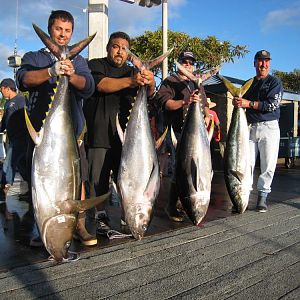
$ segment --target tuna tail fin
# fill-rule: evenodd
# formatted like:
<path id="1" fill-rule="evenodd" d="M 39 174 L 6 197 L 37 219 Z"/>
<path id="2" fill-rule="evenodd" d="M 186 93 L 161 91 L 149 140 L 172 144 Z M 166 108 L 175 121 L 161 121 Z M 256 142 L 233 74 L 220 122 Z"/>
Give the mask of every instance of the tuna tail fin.
<path id="1" fill-rule="evenodd" d="M 68 52 L 70 53 L 66 53 L 64 47 L 58 45 L 53 41 L 49 35 L 48 35 L 35 24 L 33 22 L 33 27 L 35 31 L 39 37 L 46 47 L 50 50 L 53 55 L 59 59 L 66 58 L 65 56 L 67 55 L 67 58 L 71 59 L 73 58 L 79 53 L 92 41 L 96 34 L 96 33 L 79 42 L 69 48 Z"/>
<path id="2" fill-rule="evenodd" d="M 41 129 L 41 134 L 38 133 L 34 128 L 30 120 L 25 106 L 24 108 L 25 120 L 28 131 L 33 141 L 36 145 L 40 142 L 43 131 L 43 129 Z"/>
<path id="3" fill-rule="evenodd" d="M 248 90 L 252 84 L 254 79 L 255 78 L 253 78 L 249 80 L 241 87 L 240 91 L 240 95 L 238 96 L 242 97 Z"/>
<path id="4" fill-rule="evenodd" d="M 168 51 L 160 56 L 152 60 L 144 62 L 138 57 L 134 54 L 127 48 L 126 49 L 127 54 L 128 52 L 129 57 L 128 57 L 132 64 L 140 70 L 142 70 L 145 68 L 150 70 L 152 68 L 160 63 L 172 52 L 173 48 Z"/>
<path id="5" fill-rule="evenodd" d="M 35 24 L 33 23 L 32 25 L 35 31 L 45 46 L 50 50 L 53 55 L 59 59 L 61 59 L 63 51 L 62 47 L 58 45 L 51 39 L 49 35 L 48 35 L 41 29 Z"/>
<path id="6" fill-rule="evenodd" d="M 78 54 L 86 47 L 87 47 L 92 40 L 93 40 L 96 35 L 96 33 L 92 34 L 94 35 L 88 36 L 88 37 L 73 45 L 69 47 L 69 53 L 68 57 L 70 60 L 72 59 Z"/>
<path id="7" fill-rule="evenodd" d="M 220 75 L 218 75 L 219 77 L 223 82 L 225 86 L 232 95 L 232 96 L 237 97 L 240 95 L 240 89 L 236 87 L 228 80 L 222 76 Z"/>
<path id="8" fill-rule="evenodd" d="M 84 211 L 93 207 L 105 201 L 110 197 L 111 193 L 111 191 L 109 191 L 109 192 L 103 195 L 96 197 L 78 201 L 79 200 L 74 200 L 75 207 L 75 211 L 80 212 L 80 211 Z"/>
<path id="9" fill-rule="evenodd" d="M 173 50 L 173 48 L 172 48 L 166 52 L 158 57 L 154 59 L 147 62 L 146 63 L 148 67 L 148 69 L 152 69 L 155 66 L 159 64 L 167 57 L 168 57 Z"/>
<path id="10" fill-rule="evenodd" d="M 215 74 L 220 70 L 220 66 L 213 68 L 207 72 L 196 76 L 188 70 L 175 60 L 175 63 L 177 67 L 184 75 L 197 84 L 197 86 L 200 86 L 202 82 L 208 80 L 211 76 Z"/>
<path id="11" fill-rule="evenodd" d="M 159 148 L 164 140 L 168 131 L 168 126 L 163 133 L 158 139 L 156 142 L 155 148 L 158 149 L 159 149 Z"/>

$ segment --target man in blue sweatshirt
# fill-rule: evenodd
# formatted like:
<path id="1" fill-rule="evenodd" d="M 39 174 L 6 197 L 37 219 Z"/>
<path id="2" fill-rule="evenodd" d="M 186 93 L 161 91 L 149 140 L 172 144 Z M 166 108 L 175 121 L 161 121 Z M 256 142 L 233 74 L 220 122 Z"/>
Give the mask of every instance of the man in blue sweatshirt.
<path id="1" fill-rule="evenodd" d="M 256 159 L 259 152 L 260 159 L 260 173 L 257 184 L 258 195 L 257 206 L 257 211 L 262 212 L 267 212 L 267 197 L 271 190 L 271 186 L 277 162 L 280 138 L 279 120 L 280 116 L 280 103 L 283 93 L 283 87 L 280 79 L 269 74 L 271 58 L 269 52 L 265 50 L 260 50 L 255 54 L 254 61 L 254 66 L 256 70 L 256 75 L 251 86 L 242 98 L 236 97 L 233 100 L 233 106 L 247 108 L 246 114 L 249 126 L 250 140 L 250 154 L 252 174 L 251 189 L 253 182 L 253 175 Z"/>

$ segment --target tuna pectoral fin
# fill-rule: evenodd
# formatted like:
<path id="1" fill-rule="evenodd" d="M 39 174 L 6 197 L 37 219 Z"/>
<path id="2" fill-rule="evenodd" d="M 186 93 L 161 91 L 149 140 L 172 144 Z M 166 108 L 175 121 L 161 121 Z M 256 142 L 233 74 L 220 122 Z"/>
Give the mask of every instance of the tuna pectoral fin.
<path id="1" fill-rule="evenodd" d="M 155 148 L 158 149 L 159 149 L 159 148 L 164 140 L 168 131 L 168 127 L 167 127 L 164 132 L 158 139 L 156 142 L 156 144 Z"/>
<path id="2" fill-rule="evenodd" d="M 236 170 L 231 170 L 230 172 L 239 182 L 243 182 L 242 181 L 245 176 L 246 175 Z"/>
<path id="3" fill-rule="evenodd" d="M 198 170 L 196 162 L 195 162 L 193 158 L 191 161 L 191 173 L 192 183 L 195 190 L 196 191 L 198 191 L 199 181 L 199 170 Z"/>
<path id="4" fill-rule="evenodd" d="M 90 198 L 85 200 L 78 201 L 74 201 L 76 202 L 76 208 L 75 210 L 79 212 L 79 211 L 83 211 L 93 207 L 105 201 L 110 197 L 111 193 L 111 191 L 109 191 L 109 192 L 105 194 L 94 198 Z"/>
<path id="5" fill-rule="evenodd" d="M 154 164 L 152 169 L 148 183 L 144 192 L 145 193 L 143 193 L 146 199 L 150 199 L 154 197 L 152 196 L 156 196 L 156 193 L 158 193 L 157 188 L 157 183 L 160 179 L 159 172 L 159 166 L 157 163 L 156 165 Z"/>
<path id="6" fill-rule="evenodd" d="M 43 133 L 43 129 L 41 129 L 40 133 L 36 132 L 31 122 L 27 113 L 26 107 L 24 107 L 25 119 L 27 128 L 30 135 L 34 143 L 37 145 L 40 141 Z"/>
<path id="7" fill-rule="evenodd" d="M 124 144 L 125 136 L 125 134 L 126 130 L 124 133 L 120 125 L 119 118 L 118 114 L 117 113 L 116 120 L 116 126 L 119 137 L 122 145 Z"/>
<path id="8" fill-rule="evenodd" d="M 208 134 L 208 139 L 210 143 L 212 138 L 214 131 L 214 126 L 215 128 L 214 124 L 214 120 L 211 120 L 210 128 Z"/>

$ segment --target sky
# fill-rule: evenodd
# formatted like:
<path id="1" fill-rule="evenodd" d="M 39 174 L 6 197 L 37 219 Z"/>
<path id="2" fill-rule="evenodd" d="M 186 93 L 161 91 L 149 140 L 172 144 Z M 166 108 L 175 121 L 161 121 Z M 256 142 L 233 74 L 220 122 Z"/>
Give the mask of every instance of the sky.
<path id="1" fill-rule="evenodd" d="M 285 72 L 291 72 L 295 69 L 300 69 L 300 0 L 261 0 L 243 1 L 233 0 L 229 1 L 175 0 L 168 0 L 168 28 L 173 31 L 183 32 L 193 37 L 199 37 L 204 39 L 208 36 L 214 36 L 220 41 L 228 41 L 233 45 L 246 45 L 249 51 L 244 58 L 236 59 L 234 63 L 225 63 L 222 67 L 220 74 L 245 80 L 255 75 L 253 60 L 256 51 L 264 49 L 272 53 L 271 70 L 277 70 Z M 86 37 L 88 31 L 87 26 L 87 14 L 88 0 L 2 0 L 0 15 L 0 80 L 7 77 L 13 77 L 13 69 L 7 66 L 7 58 L 13 54 L 15 46 L 18 54 L 22 56 L 25 52 L 38 50 L 43 46 L 32 27 L 32 23 L 35 23 L 45 31 L 47 31 L 47 21 L 51 10 L 62 9 L 70 11 L 75 19 L 75 27 L 72 42 L 74 43 Z M 162 24 L 162 6 L 148 8 L 116 0 L 108 0 L 109 33 L 116 31 L 126 31 L 132 38 L 141 35 L 147 30 L 156 31 Z M 83 56 L 87 56 L 87 52 L 83 52 Z"/>

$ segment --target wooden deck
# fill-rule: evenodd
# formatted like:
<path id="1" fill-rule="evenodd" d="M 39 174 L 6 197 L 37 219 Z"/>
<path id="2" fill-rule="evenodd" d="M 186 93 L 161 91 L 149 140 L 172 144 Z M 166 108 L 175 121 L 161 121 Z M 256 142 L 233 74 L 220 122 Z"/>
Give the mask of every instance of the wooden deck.
<path id="1" fill-rule="evenodd" d="M 163 203 L 159 202 L 148 235 L 141 241 L 136 241 L 129 238 L 104 242 L 101 238 L 99 246 L 82 250 L 81 259 L 76 262 L 57 265 L 46 260 L 47 255 L 44 250 L 39 250 L 17 243 L 21 250 L 13 248 L 14 258 L 5 250 L 3 239 L 0 243 L 0 299 L 32 299 L 37 298 L 60 299 L 121 299 L 294 299 L 300 299 L 300 166 L 293 169 L 278 168 L 275 175 L 268 213 L 259 213 L 254 210 L 256 197 L 255 190 L 250 199 L 250 209 L 241 215 L 233 215 L 229 212 L 231 206 L 222 181 L 222 173 L 215 174 L 213 185 L 212 200 L 207 217 L 200 228 L 191 225 L 188 220 L 180 225 L 168 221 L 161 210 Z M 4 242 L 16 245 L 9 233 Z M 111 208 L 111 213 L 118 215 L 117 208 Z M 164 198 L 163 189 L 160 197 Z"/>

